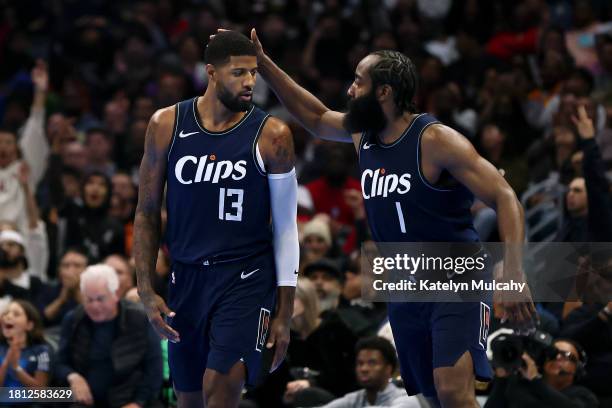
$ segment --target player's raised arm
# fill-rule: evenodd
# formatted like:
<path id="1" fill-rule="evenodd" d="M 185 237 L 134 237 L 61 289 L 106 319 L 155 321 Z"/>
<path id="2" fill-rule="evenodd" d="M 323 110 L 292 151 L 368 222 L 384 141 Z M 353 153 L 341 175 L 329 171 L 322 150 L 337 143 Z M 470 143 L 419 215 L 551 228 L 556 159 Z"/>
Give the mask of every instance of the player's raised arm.
<path id="1" fill-rule="evenodd" d="M 169 310 L 162 298 L 155 293 L 152 284 L 160 241 L 161 227 L 161 208 L 166 177 L 167 157 L 173 130 L 174 116 L 174 107 L 159 110 L 152 116 L 146 132 L 144 153 L 139 172 L 139 188 L 138 201 L 134 223 L 134 244 L 133 248 L 136 267 L 138 293 L 144 306 L 150 321 L 158 334 L 172 341 L 179 341 L 179 334 L 165 322 L 161 315 L 173 316 L 173 312 Z"/>
<path id="2" fill-rule="evenodd" d="M 267 347 L 276 346 L 274 358 L 272 365 L 272 371 L 278 367 L 284 358 L 289 342 L 289 327 L 293 311 L 295 288 L 297 281 L 297 273 L 299 266 L 299 248 L 297 224 L 297 181 L 295 173 L 295 157 L 292 134 L 287 125 L 275 118 L 270 118 L 266 123 L 259 142 L 259 148 L 268 174 L 273 230 L 273 240 L 278 290 L 278 305 L 276 315 L 272 323 Z"/>
<path id="3" fill-rule="evenodd" d="M 344 113 L 333 111 L 328 108 L 317 98 L 298 84 L 272 61 L 265 53 L 254 29 L 251 30 L 251 38 L 257 49 L 258 69 L 266 81 L 289 112 L 314 136 L 327 140 L 350 143 L 354 142 L 353 136 L 344 129 L 343 125 Z"/>

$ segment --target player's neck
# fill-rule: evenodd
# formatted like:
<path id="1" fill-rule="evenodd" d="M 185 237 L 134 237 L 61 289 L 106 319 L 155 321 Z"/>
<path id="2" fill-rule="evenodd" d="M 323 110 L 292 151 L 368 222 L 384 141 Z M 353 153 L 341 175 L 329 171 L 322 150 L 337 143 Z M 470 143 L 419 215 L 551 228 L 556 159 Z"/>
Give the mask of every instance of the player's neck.
<path id="1" fill-rule="evenodd" d="M 391 117 L 391 118 L 387 115 L 387 124 L 383 130 L 377 135 L 380 141 L 385 144 L 391 144 L 398 140 L 412 121 L 417 115 L 409 112 L 405 112 L 398 116 Z"/>
<path id="2" fill-rule="evenodd" d="M 245 114 L 244 112 L 235 112 L 228 109 L 216 96 L 210 86 L 202 97 L 198 98 L 197 105 L 197 112 L 204 126 L 208 130 L 217 132 L 219 131 L 223 131 L 231 127 L 243 118 Z"/>

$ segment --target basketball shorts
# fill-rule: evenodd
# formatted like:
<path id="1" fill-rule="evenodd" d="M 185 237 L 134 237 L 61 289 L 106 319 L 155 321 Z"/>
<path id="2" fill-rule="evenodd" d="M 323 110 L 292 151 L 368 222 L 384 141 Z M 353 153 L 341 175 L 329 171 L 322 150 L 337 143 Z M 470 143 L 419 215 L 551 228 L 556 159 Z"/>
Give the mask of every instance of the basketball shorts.
<path id="1" fill-rule="evenodd" d="M 237 261 L 213 263 L 209 265 L 190 265 L 173 263 L 169 279 L 168 307 L 177 314 L 172 318 L 167 318 L 168 323 L 180 334 L 180 343 L 169 343 L 168 357 L 170 370 L 175 389 L 182 392 L 194 392 L 202 389 L 203 375 L 206 369 L 212 369 L 224 374 L 240 360 L 246 365 L 246 386 L 255 385 L 260 374 L 262 358 L 275 305 L 276 289 L 276 276 L 273 252 L 269 250 L 255 256 Z"/>
<path id="2" fill-rule="evenodd" d="M 433 374 L 435 368 L 454 366 L 460 357 L 466 352 L 470 352 L 473 363 L 475 378 L 480 381 L 488 381 L 492 379 L 492 371 L 486 354 L 488 333 L 492 310 L 492 297 L 484 294 L 481 301 L 464 302 L 396 303 L 388 303 L 388 313 L 400 364 L 401 375 L 408 395 L 421 393 L 428 398 L 436 396 Z M 490 269 L 486 268 L 485 279 L 491 279 Z"/>

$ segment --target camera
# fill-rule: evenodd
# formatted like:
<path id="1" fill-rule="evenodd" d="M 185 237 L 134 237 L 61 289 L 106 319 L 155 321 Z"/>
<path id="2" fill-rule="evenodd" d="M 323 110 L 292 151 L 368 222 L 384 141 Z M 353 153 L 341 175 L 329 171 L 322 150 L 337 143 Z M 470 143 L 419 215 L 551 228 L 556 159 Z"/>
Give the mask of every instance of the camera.
<path id="1" fill-rule="evenodd" d="M 540 331 L 536 331 L 532 334 L 526 335 L 520 335 L 513 333 L 502 333 L 495 337 L 491 342 L 491 346 L 493 358 L 492 360 L 494 367 L 502 368 L 510 372 L 515 372 L 525 365 L 522 359 L 523 353 L 527 353 L 535 362 L 538 367 L 542 367 L 545 361 L 556 357 L 557 351 L 553 344 L 553 339 L 550 334 Z"/>

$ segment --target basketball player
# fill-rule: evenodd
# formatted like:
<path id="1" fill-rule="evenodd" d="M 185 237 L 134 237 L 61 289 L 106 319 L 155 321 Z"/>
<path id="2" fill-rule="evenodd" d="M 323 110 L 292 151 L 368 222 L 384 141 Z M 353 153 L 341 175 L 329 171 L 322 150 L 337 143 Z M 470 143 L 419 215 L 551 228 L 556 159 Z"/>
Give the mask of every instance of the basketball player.
<path id="1" fill-rule="evenodd" d="M 523 210 L 512 189 L 494 167 L 479 155 L 467 139 L 427 114 L 416 114 L 412 103 L 417 84 L 414 65 L 407 57 L 397 51 L 378 51 L 367 56 L 357 65 L 354 81 L 347 92 L 351 99 L 347 113 L 331 111 L 309 92 L 298 85 L 266 56 L 254 30 L 250 36 L 257 49 L 259 70 L 286 108 L 315 136 L 328 140 L 353 143 L 359 156 L 362 190 L 370 228 L 376 242 L 478 242 L 478 237 L 473 225 L 470 209 L 474 195 L 497 210 L 500 235 L 505 244 L 522 244 L 524 237 Z M 485 352 L 490 305 L 482 302 L 460 303 L 389 303 L 388 312 L 401 364 L 401 372 L 408 394 L 423 393 L 433 404 L 445 407 L 477 407 L 474 389 L 474 378 L 490 379 L 492 374 Z M 506 318 L 518 323 L 528 324 L 534 309 L 528 294 L 525 302 L 505 303 Z M 507 251 L 504 261 L 504 274 L 521 277 L 520 251 Z M 372 185 L 394 174 L 397 181 L 410 181 L 410 188 L 389 181 L 387 190 Z"/>
<path id="2" fill-rule="evenodd" d="M 204 54 L 209 81 L 204 95 L 158 110 L 149 121 L 140 173 L 139 198 L 135 221 L 135 254 L 139 294 L 151 323 L 159 334 L 169 340 L 169 364 L 180 407 L 237 407 L 243 385 L 254 385 L 262 367 L 262 350 L 276 346 L 270 368 L 275 369 L 284 357 L 289 342 L 289 324 L 292 313 L 298 265 L 297 210 L 297 184 L 294 168 L 294 152 L 291 132 L 285 124 L 252 105 L 252 95 L 258 69 L 255 47 L 247 37 L 228 30 L 210 41 Z M 160 240 L 160 213 L 165 183 L 167 185 L 166 202 L 168 215 L 166 237 L 173 263 L 171 270 L 167 305 L 151 288 Z"/>

